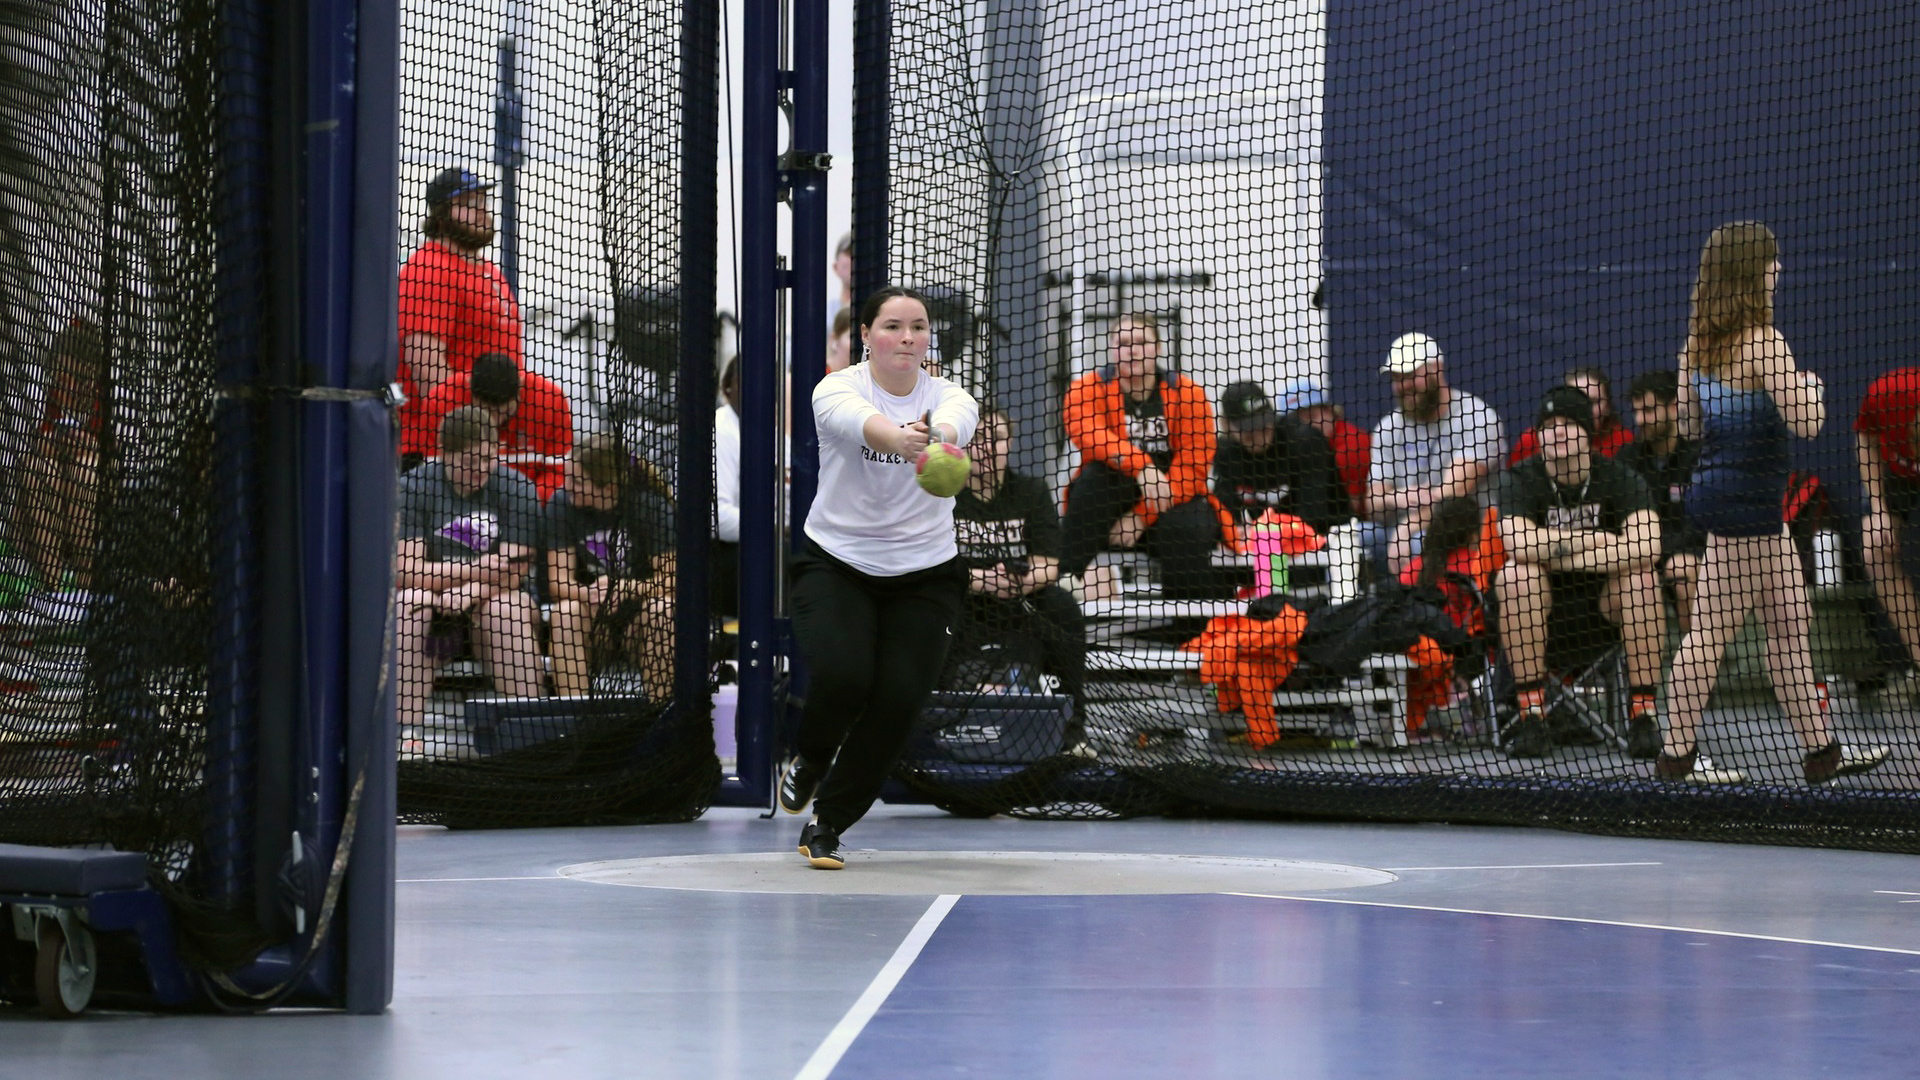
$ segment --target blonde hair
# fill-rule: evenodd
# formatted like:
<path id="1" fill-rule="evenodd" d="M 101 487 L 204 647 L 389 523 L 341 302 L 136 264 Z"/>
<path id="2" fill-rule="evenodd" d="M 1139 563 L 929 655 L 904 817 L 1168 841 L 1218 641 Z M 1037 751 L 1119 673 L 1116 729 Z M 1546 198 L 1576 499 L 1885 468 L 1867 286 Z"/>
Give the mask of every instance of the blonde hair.
<path id="1" fill-rule="evenodd" d="M 1767 271 L 1778 258 L 1778 242 L 1767 226 L 1755 220 L 1726 223 L 1715 229 L 1702 249 L 1698 274 L 1692 294 L 1686 351 L 1693 368 L 1713 375 L 1735 359 L 1735 346 L 1742 335 L 1753 329 L 1771 327 L 1773 320 L 1770 292 L 1767 287 Z"/>

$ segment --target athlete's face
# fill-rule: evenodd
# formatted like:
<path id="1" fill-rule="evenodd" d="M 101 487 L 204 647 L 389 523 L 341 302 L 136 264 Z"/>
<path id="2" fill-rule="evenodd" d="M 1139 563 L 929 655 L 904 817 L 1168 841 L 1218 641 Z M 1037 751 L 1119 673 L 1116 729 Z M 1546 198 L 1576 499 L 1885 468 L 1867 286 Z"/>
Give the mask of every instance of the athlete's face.
<path id="1" fill-rule="evenodd" d="M 869 362 L 875 364 L 877 369 L 899 374 L 918 368 L 925 361 L 931 337 L 931 326 L 925 307 L 913 297 L 897 296 L 884 301 L 870 325 L 862 327 L 863 341 L 869 352 Z"/>

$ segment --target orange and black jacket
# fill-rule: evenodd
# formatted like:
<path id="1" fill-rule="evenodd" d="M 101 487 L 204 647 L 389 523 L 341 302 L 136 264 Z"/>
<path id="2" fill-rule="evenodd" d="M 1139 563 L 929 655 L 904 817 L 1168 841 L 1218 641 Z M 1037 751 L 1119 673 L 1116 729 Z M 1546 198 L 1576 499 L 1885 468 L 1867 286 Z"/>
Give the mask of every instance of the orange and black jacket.
<path id="1" fill-rule="evenodd" d="M 1232 516 L 1208 490 L 1216 443 L 1214 414 L 1203 388 L 1182 374 L 1160 371 L 1158 389 L 1168 430 L 1171 459 L 1166 474 L 1172 490 L 1172 506 L 1200 497 L 1205 497 L 1218 515 L 1227 545 L 1237 550 L 1238 542 Z M 1098 461 L 1132 478 L 1154 463 L 1151 456 L 1130 440 L 1126 408 L 1113 366 L 1093 370 L 1075 380 L 1065 396 L 1065 429 L 1081 455 L 1080 469 Z M 1143 502 L 1134 508 L 1151 525 L 1157 516 Z"/>

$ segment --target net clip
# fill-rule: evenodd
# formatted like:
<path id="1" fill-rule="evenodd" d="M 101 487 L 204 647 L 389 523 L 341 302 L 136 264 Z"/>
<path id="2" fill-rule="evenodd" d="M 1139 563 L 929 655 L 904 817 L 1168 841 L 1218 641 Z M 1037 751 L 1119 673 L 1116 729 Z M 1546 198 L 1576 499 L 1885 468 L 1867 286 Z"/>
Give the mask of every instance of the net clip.
<path id="1" fill-rule="evenodd" d="M 779 157 L 776 168 L 783 172 L 829 172 L 832 164 L 832 153 L 821 151 L 790 150 Z"/>

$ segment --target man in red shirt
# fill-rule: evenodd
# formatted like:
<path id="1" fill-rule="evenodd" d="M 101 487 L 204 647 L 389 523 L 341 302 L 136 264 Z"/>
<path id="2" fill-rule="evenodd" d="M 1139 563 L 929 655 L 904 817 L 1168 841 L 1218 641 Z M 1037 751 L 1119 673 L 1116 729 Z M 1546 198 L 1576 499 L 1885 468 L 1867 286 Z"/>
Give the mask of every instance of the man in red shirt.
<path id="1" fill-rule="evenodd" d="M 1857 454 L 1866 508 L 1862 523 L 1863 553 L 1878 597 L 1916 669 L 1920 669 L 1920 607 L 1913 584 L 1902 566 L 1901 536 L 1920 503 L 1920 367 L 1906 367 L 1885 374 L 1870 385 L 1854 424 Z M 1909 697 L 1920 691 L 1920 675 L 1910 668 L 1897 692 Z"/>
<path id="2" fill-rule="evenodd" d="M 556 383 L 534 372 L 519 370 L 512 359 L 503 353 L 486 353 L 475 359 L 470 373 L 455 375 L 421 400 L 416 416 L 403 415 L 402 452 L 408 466 L 436 454 L 438 429 L 446 416 L 458 408 L 472 403 L 488 411 L 499 431 L 499 462 L 517 470 L 533 482 L 543 503 L 565 482 L 565 462 L 573 444 L 571 410 L 565 394 Z"/>
<path id="3" fill-rule="evenodd" d="M 1582 391 L 1593 404 L 1595 424 L 1591 450 L 1602 457 L 1613 458 L 1633 441 L 1633 434 L 1622 423 L 1613 406 L 1610 380 L 1604 372 L 1595 367 L 1580 367 L 1567 371 L 1562 380 L 1562 384 Z M 1509 467 L 1516 466 L 1539 452 L 1538 431 L 1529 427 L 1516 442 L 1508 461 Z"/>
<path id="4" fill-rule="evenodd" d="M 421 228 L 426 239 L 400 269 L 398 283 L 398 323 L 401 351 L 399 378 L 410 404 L 421 400 L 453 376 L 468 373 L 478 355 L 501 352 L 523 369 L 523 326 L 520 308 L 502 272 L 481 254 L 495 239 L 495 226 L 487 203 L 492 184 L 463 168 L 452 167 L 438 173 L 426 187 L 427 216 Z M 403 426 L 415 405 L 402 407 Z"/>

